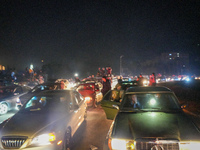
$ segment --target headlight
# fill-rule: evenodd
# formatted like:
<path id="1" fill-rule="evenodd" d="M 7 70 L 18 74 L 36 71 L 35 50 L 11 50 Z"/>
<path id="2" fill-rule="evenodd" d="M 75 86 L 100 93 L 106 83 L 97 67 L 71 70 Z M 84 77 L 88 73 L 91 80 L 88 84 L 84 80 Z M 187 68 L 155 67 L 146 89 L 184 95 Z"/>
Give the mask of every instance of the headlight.
<path id="1" fill-rule="evenodd" d="M 43 134 L 38 136 L 34 138 L 33 139 L 31 143 L 31 144 L 38 145 L 46 145 L 50 144 L 54 142 L 56 138 L 54 133 L 50 133 L 48 134 Z"/>
<path id="2" fill-rule="evenodd" d="M 89 103 L 91 103 L 89 102 L 93 99 L 90 97 L 85 97 L 86 102 Z"/>
<path id="3" fill-rule="evenodd" d="M 110 149 L 111 150 L 135 150 L 135 148 L 134 141 L 132 140 L 116 139 L 109 139 L 108 144 L 108 145 Z"/>
<path id="4" fill-rule="evenodd" d="M 190 142 L 181 142 L 180 145 L 180 150 L 199 150 L 200 144 L 200 142 L 192 142 L 188 141 Z"/>
<path id="5" fill-rule="evenodd" d="M 148 86 L 149 82 L 150 81 L 144 80 L 143 83 L 144 86 Z"/>

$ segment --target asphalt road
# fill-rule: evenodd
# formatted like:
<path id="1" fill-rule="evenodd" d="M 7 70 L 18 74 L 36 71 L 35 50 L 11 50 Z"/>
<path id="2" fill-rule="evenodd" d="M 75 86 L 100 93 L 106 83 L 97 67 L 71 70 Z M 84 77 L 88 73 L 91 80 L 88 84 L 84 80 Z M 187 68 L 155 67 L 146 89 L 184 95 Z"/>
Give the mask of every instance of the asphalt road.
<path id="1" fill-rule="evenodd" d="M 98 107 L 96 108 L 89 108 L 88 111 L 87 116 L 87 120 L 85 124 L 81 125 L 81 127 L 80 127 L 75 135 L 74 140 L 74 145 L 73 150 L 101 150 L 103 149 L 103 145 L 105 141 L 106 136 L 112 122 L 112 120 L 108 120 L 107 121 L 106 116 L 102 108 L 98 104 Z M 0 116 L 0 122 L 1 122 L 14 115 L 15 114 L 14 110 L 13 112 L 8 112 L 7 114 L 3 115 Z"/>

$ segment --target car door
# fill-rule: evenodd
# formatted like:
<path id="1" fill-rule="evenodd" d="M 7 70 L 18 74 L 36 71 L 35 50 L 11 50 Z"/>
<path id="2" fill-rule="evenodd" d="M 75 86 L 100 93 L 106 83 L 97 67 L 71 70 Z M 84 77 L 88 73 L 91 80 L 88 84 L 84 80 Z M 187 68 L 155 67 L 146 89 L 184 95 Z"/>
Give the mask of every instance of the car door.
<path id="1" fill-rule="evenodd" d="M 81 100 L 80 95 L 78 92 L 74 91 L 71 98 L 72 100 L 71 116 L 71 121 L 70 125 L 72 128 L 72 135 L 74 134 L 81 124 L 83 122 L 84 118 L 84 99 L 82 98 Z"/>
<path id="2" fill-rule="evenodd" d="M 115 93 L 115 90 L 110 90 L 103 98 L 101 102 L 101 106 L 103 109 L 106 115 L 107 119 L 109 119 L 113 120 L 117 113 L 118 113 L 118 109 L 117 109 L 114 107 L 112 106 L 115 105 L 120 106 L 121 104 L 121 102 L 117 101 L 116 102 L 113 98 L 113 93 Z M 122 94 L 121 95 L 123 99 L 124 92 L 125 91 L 121 91 Z"/>
<path id="3" fill-rule="evenodd" d="M 21 86 L 17 87 L 13 90 L 13 94 L 11 98 L 6 101 L 9 103 L 10 107 L 9 109 L 15 109 L 16 105 L 17 98 L 21 95 L 23 91 L 21 87 L 19 87 Z"/>

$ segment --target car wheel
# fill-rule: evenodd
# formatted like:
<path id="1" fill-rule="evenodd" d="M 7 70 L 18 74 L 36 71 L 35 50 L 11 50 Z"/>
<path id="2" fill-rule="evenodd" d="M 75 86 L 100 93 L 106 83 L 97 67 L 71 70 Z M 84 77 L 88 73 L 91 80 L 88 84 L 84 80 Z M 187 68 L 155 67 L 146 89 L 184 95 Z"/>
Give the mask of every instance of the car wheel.
<path id="1" fill-rule="evenodd" d="M 65 134 L 63 146 L 63 150 L 70 150 L 72 145 L 72 139 L 71 134 L 71 130 L 72 129 L 68 128 Z"/>
<path id="2" fill-rule="evenodd" d="M 4 104 L 0 104 L 0 115 L 6 114 L 8 112 L 8 108 L 7 104 L 3 103 Z"/>

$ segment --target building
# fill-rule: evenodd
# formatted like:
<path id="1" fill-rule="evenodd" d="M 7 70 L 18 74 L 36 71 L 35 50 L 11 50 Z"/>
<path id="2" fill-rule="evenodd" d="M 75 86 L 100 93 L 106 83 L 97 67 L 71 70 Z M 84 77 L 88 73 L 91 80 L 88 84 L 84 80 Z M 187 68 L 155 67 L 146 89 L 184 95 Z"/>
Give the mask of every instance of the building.
<path id="1" fill-rule="evenodd" d="M 161 61 L 163 64 L 166 70 L 166 74 L 170 74 L 183 75 L 188 74 L 190 69 L 189 62 L 189 54 L 185 53 L 178 53 L 172 52 L 174 53 L 162 53 L 161 56 Z"/>

